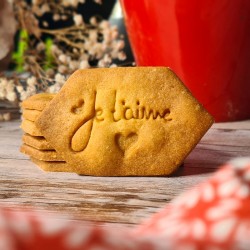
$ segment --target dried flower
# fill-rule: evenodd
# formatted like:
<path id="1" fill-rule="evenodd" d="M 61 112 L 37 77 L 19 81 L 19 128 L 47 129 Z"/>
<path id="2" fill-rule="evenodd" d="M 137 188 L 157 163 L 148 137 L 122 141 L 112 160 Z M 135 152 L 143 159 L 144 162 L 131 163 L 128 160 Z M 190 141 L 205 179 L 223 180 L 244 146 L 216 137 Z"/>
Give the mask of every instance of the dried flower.
<path id="1" fill-rule="evenodd" d="M 92 16 L 94 17 L 91 17 L 89 21 L 90 21 L 90 24 L 96 26 L 98 23 L 96 17 Z"/>
<path id="2" fill-rule="evenodd" d="M 39 42 L 36 47 L 36 49 L 40 52 L 45 50 L 45 44 L 43 42 Z"/>
<path id="3" fill-rule="evenodd" d="M 61 54 L 58 58 L 60 62 L 64 63 L 65 64 L 69 61 L 66 59 L 68 59 L 66 55 L 65 54 Z"/>
<path id="4" fill-rule="evenodd" d="M 102 29 L 106 29 L 110 28 L 110 23 L 106 20 L 104 20 L 100 22 L 99 27 L 100 28 Z"/>
<path id="5" fill-rule="evenodd" d="M 106 20 L 98 21 L 96 17 L 91 17 L 89 23 L 85 23 L 81 14 L 77 13 L 77 5 L 85 3 L 85 0 L 60 0 L 56 1 L 48 0 L 34 0 L 30 1 L 22 0 L 13 0 L 13 7 L 18 25 L 20 30 L 24 31 L 27 36 L 25 41 L 22 40 L 22 47 L 25 43 L 25 49 L 20 57 L 23 63 L 22 68 L 29 72 L 30 76 L 25 83 L 17 77 L 9 78 L 4 77 L 0 78 L 0 99 L 12 102 L 21 101 L 38 92 L 45 91 L 43 92 L 57 93 L 63 85 L 68 77 L 77 69 L 84 69 L 92 67 L 116 67 L 117 65 L 113 63 L 113 59 L 123 60 L 127 57 L 123 51 L 124 45 L 124 41 L 120 39 L 117 27 L 113 26 Z M 72 26 L 68 26 L 57 29 L 51 29 L 48 24 L 43 18 L 44 13 L 49 13 L 54 21 L 70 19 L 74 24 Z M 92 0 L 99 4 L 103 1 L 97 0 Z M 46 36 L 46 40 L 41 39 Z M 6 115 L 5 119 L 9 118 Z"/>
<path id="6" fill-rule="evenodd" d="M 78 69 L 79 69 L 80 62 L 75 60 L 71 60 L 69 64 L 69 69 L 71 69 L 73 71 L 77 70 Z"/>
<path id="7" fill-rule="evenodd" d="M 70 7 L 68 6 L 77 7 L 79 3 L 79 0 L 63 0 L 62 3 L 65 7 Z"/>
<path id="8" fill-rule="evenodd" d="M 42 23 L 44 27 L 48 27 L 49 26 L 48 22 L 44 21 Z"/>
<path id="9" fill-rule="evenodd" d="M 44 0 L 32 0 L 33 5 L 40 5 L 43 1 Z"/>
<path id="10" fill-rule="evenodd" d="M 102 4 L 102 0 L 93 0 L 98 4 Z"/>
<path id="11" fill-rule="evenodd" d="M 66 20 L 68 19 L 68 16 L 66 15 L 61 15 L 61 19 L 65 21 Z"/>
<path id="12" fill-rule="evenodd" d="M 97 41 L 98 35 L 97 30 L 90 30 L 89 33 L 89 38 L 90 42 L 95 43 Z"/>
<path id="13" fill-rule="evenodd" d="M 126 59 L 126 54 L 123 52 L 119 52 L 118 55 L 118 59 L 122 61 Z"/>
<path id="14" fill-rule="evenodd" d="M 50 12 L 50 8 L 48 4 L 46 3 L 42 5 L 40 9 L 42 14 L 44 14 L 48 12 Z"/>
<path id="15" fill-rule="evenodd" d="M 76 26 L 79 26 L 83 24 L 83 20 L 82 15 L 78 14 L 75 14 L 73 17 L 74 22 Z"/>
<path id="16" fill-rule="evenodd" d="M 80 62 L 79 69 L 85 69 L 90 67 L 90 66 L 87 60 L 84 60 Z"/>
<path id="17" fill-rule="evenodd" d="M 61 19 L 60 15 L 56 13 L 56 14 L 53 15 L 53 20 L 55 21 L 59 21 Z"/>
<path id="18" fill-rule="evenodd" d="M 125 44 L 124 40 L 120 40 L 116 42 L 114 46 L 114 50 L 115 49 L 118 51 L 124 49 L 125 45 Z"/>
<path id="19" fill-rule="evenodd" d="M 36 85 L 37 81 L 36 83 L 36 77 L 32 76 L 31 77 L 27 79 L 27 84 L 28 86 L 32 86 Z"/>
<path id="20" fill-rule="evenodd" d="M 62 86 L 65 82 L 66 81 L 64 76 L 62 74 L 58 73 L 55 75 L 55 82 L 61 84 Z"/>
<path id="21" fill-rule="evenodd" d="M 67 72 L 67 67 L 64 65 L 59 65 L 58 68 L 58 72 L 62 74 L 66 74 Z"/>
<path id="22" fill-rule="evenodd" d="M 54 77 L 55 73 L 55 71 L 54 70 L 50 68 L 51 69 L 47 69 L 46 71 L 46 75 L 50 78 Z"/>
<path id="23" fill-rule="evenodd" d="M 13 80 L 8 80 L 5 78 L 0 78 L 0 99 L 4 100 L 5 99 L 11 102 L 14 102 L 17 98 L 17 96 L 15 92 L 15 85 Z"/>

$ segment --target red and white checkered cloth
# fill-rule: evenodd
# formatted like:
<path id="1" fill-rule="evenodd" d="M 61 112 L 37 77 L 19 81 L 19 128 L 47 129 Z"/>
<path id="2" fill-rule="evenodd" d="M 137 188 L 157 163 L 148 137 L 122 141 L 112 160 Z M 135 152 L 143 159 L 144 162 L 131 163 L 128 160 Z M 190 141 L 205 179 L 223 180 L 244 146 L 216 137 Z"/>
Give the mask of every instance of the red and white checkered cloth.
<path id="1" fill-rule="evenodd" d="M 134 229 L 123 228 L 119 231 L 117 228 L 101 227 L 97 225 L 88 225 L 87 222 L 77 222 L 70 220 L 58 220 L 48 214 L 34 211 L 21 211 L 5 208 L 0 208 L 0 250 L 24 250 L 28 249 L 37 250 L 44 249 L 48 250 L 52 249 L 69 250 L 83 249 L 90 250 L 159 250 L 174 250 L 250 250 L 250 158 L 238 158 L 221 167 L 212 177 L 205 182 L 184 193 L 175 199 L 160 212 L 156 214 L 145 223 Z"/>

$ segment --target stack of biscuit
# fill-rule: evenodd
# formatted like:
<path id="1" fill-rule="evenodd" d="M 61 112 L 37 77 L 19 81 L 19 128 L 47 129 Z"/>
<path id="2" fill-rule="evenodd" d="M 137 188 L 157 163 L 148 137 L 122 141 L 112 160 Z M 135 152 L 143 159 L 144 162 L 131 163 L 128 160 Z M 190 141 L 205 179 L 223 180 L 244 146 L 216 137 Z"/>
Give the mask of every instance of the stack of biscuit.
<path id="1" fill-rule="evenodd" d="M 23 153 L 29 156 L 32 161 L 45 171 L 51 171 L 55 172 L 62 171 L 68 171 L 67 164 L 64 160 L 49 143 L 44 137 L 40 130 L 39 130 L 35 124 L 35 122 L 49 102 L 54 98 L 55 94 L 44 93 L 40 93 L 30 97 L 23 102 L 21 106 L 22 110 L 22 120 L 21 127 L 24 132 L 22 139 L 23 144 L 21 145 L 20 150 Z"/>
<path id="2" fill-rule="evenodd" d="M 83 175 L 104 176 L 153 176 L 170 175 L 177 169 L 213 123 L 213 118 L 193 96 L 171 69 L 164 67 L 119 67 L 106 69 L 88 69 L 76 71 L 67 81 L 57 95 L 45 94 L 39 94 L 31 97 L 22 103 L 24 121 L 21 126 L 25 133 L 20 151 L 29 155 L 32 161 L 46 171 L 57 171 L 72 172 Z"/>

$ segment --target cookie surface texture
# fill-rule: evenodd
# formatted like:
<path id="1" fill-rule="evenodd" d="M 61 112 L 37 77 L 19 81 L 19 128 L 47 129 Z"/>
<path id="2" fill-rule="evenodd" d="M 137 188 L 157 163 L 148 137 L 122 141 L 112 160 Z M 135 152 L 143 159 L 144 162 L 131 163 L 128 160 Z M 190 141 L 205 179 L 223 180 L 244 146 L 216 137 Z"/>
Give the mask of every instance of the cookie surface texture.
<path id="1" fill-rule="evenodd" d="M 73 168 L 76 173 L 99 176 L 149 176 L 168 175 L 178 168 L 186 157 L 213 123 L 213 118 L 197 101 L 171 70 L 165 67 L 134 67 L 79 70 L 71 76 L 60 91 L 44 110 L 35 123 L 45 138 L 63 157 Z"/>

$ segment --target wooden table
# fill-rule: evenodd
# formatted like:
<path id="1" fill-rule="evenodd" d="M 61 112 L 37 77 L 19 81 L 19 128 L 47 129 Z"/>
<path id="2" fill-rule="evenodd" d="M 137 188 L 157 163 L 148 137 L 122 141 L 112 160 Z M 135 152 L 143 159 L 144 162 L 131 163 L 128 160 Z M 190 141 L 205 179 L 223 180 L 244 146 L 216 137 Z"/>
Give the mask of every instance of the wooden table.
<path id="1" fill-rule="evenodd" d="M 17 205 L 21 205 L 27 207 L 32 206 L 39 210 L 45 209 L 54 213 L 59 217 L 71 214 L 75 219 L 84 220 L 99 221 L 99 222 L 124 224 L 131 226 L 138 224 L 163 207 L 175 197 L 186 189 L 206 179 L 222 164 L 234 157 L 245 156 L 250 156 L 250 120 L 238 122 L 214 124 L 185 161 L 183 166 L 171 177 L 101 177 L 79 176 L 72 173 L 47 173 L 43 172 L 38 168 L 24 155 L 19 152 L 22 132 L 19 126 L 21 121 L 18 120 L 9 122 L 0 122 L 0 203 L 12 207 Z"/>

